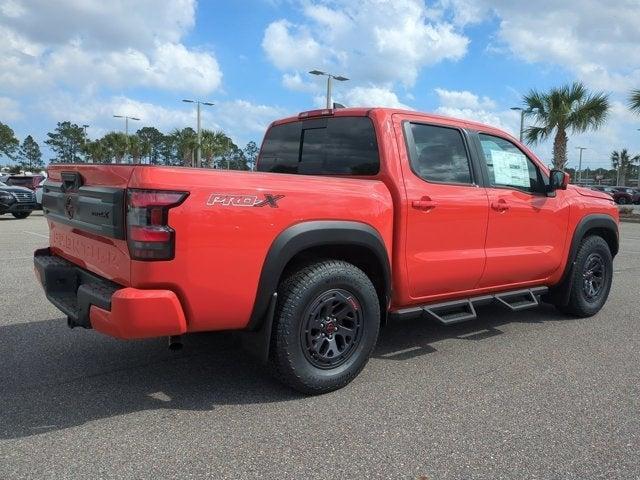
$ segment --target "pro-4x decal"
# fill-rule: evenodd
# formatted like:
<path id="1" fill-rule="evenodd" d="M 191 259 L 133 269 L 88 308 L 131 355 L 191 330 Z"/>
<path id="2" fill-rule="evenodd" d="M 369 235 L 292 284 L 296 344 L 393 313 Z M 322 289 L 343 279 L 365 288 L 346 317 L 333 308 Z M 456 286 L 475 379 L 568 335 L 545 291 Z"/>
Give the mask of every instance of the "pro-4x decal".
<path id="1" fill-rule="evenodd" d="M 213 206 L 217 205 L 224 206 L 249 207 L 261 207 L 268 206 L 272 208 L 278 208 L 277 202 L 285 195 L 263 194 L 264 199 L 256 195 L 228 194 L 212 193 L 207 201 L 207 205 Z"/>

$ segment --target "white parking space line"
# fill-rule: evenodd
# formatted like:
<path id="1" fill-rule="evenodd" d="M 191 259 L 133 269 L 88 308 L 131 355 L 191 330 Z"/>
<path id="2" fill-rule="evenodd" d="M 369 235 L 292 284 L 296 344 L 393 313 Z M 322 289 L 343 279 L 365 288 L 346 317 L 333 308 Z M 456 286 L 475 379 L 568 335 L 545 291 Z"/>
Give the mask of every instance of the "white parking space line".
<path id="1" fill-rule="evenodd" d="M 47 235 L 38 233 L 29 231 L 23 231 L 23 233 L 26 233 L 38 236 L 44 238 L 48 239 L 50 237 Z"/>

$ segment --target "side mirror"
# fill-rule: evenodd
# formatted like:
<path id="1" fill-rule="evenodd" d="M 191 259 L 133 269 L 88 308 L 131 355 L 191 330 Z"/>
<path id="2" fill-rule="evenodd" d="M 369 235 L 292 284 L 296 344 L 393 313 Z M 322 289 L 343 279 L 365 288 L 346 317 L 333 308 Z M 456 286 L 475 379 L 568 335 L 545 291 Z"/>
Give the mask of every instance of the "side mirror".
<path id="1" fill-rule="evenodd" d="M 559 190 L 566 190 L 568 185 L 570 181 L 570 175 L 562 170 L 554 169 L 550 171 L 549 191 L 552 192 Z"/>

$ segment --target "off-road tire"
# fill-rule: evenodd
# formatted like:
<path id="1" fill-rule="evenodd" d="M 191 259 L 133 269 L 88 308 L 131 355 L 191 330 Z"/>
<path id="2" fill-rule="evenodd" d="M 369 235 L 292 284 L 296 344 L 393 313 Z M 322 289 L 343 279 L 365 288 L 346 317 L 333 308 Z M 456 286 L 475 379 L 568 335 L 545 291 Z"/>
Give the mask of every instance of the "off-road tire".
<path id="1" fill-rule="evenodd" d="M 557 305 L 556 307 L 563 313 L 582 318 L 592 316 L 599 312 L 607 300 L 611 288 L 613 273 L 613 267 L 612 256 L 607 242 L 601 236 L 590 236 L 582 240 L 576 258 L 572 273 L 572 285 L 569 297 L 569 301 L 567 305 Z M 597 295 L 592 298 L 589 297 L 586 291 L 585 282 L 587 279 L 585 269 L 587 262 L 595 257 L 602 260 L 602 267 L 604 274 L 604 279 Z"/>
<path id="2" fill-rule="evenodd" d="M 280 381 L 294 389 L 306 394 L 321 394 L 342 388 L 354 379 L 365 366 L 375 346 L 380 326 L 380 305 L 376 291 L 371 281 L 363 271 L 351 264 L 341 260 L 324 260 L 303 267 L 290 275 L 280 284 L 272 334 L 270 353 L 270 363 L 274 374 Z M 356 341 L 352 340 L 350 355 L 343 359 L 333 359 L 344 362 L 334 367 L 326 365 L 322 368 L 313 364 L 319 360 L 310 357 L 320 352 L 310 352 L 314 347 L 306 343 L 310 330 L 309 323 L 314 316 L 310 314 L 323 297 L 333 292 L 347 292 L 352 295 L 350 302 L 359 320 L 360 329 Z M 339 337 L 336 332 L 334 342 Z"/>

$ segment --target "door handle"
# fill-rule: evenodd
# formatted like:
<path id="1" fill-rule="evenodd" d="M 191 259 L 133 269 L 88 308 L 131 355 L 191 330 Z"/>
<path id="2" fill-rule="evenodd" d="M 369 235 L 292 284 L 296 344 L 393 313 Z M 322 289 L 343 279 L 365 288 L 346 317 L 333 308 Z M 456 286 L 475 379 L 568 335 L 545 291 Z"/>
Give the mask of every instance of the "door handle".
<path id="1" fill-rule="evenodd" d="M 437 206 L 437 202 L 433 201 L 430 197 L 423 197 L 419 200 L 413 200 L 412 203 L 412 207 L 421 210 L 430 210 L 436 207 Z"/>
<path id="2" fill-rule="evenodd" d="M 500 199 L 500 200 L 492 202 L 491 204 L 491 208 L 499 212 L 503 212 L 509 210 L 510 207 L 508 203 L 504 199 Z"/>

